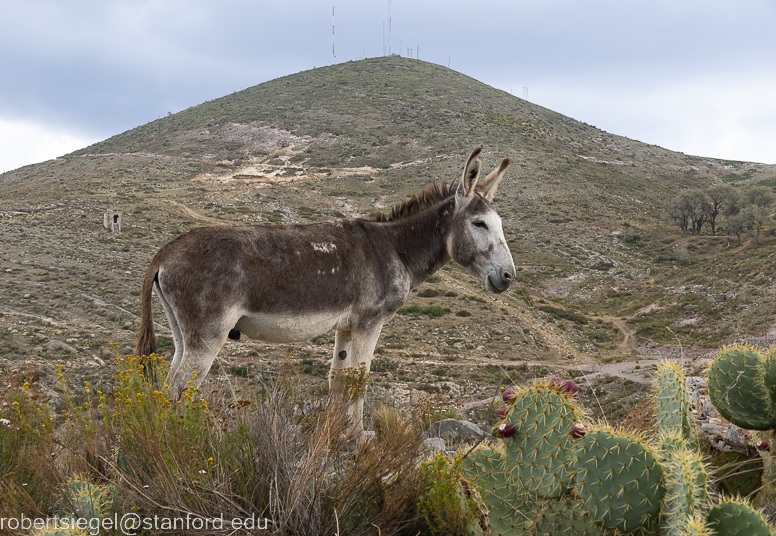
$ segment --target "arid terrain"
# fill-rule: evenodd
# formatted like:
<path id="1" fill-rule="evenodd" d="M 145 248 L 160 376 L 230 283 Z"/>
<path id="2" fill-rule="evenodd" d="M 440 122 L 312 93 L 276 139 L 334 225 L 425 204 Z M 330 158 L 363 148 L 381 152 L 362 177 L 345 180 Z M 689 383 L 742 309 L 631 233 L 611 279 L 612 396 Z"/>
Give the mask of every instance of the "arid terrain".
<path id="1" fill-rule="evenodd" d="M 141 279 L 156 250 L 179 234 L 196 226 L 225 224 L 272 225 L 364 216 L 389 208 L 435 180 L 456 181 L 469 151 L 482 144 L 484 168 L 491 169 L 505 156 L 513 161 L 495 201 L 518 271 L 518 280 L 505 294 L 493 295 L 453 262 L 422 284 L 381 334 L 373 364 L 371 397 L 407 403 L 434 392 L 452 406 L 466 404 L 473 419 L 488 420 L 485 402 L 503 384 L 536 376 L 593 374 L 606 411 L 622 414 L 638 404 L 645 372 L 662 357 L 683 357 L 689 362 L 737 339 L 766 342 L 776 334 L 774 295 L 775 239 L 767 226 L 757 239 L 683 234 L 666 218 L 665 201 L 683 189 L 724 183 L 739 187 L 776 185 L 776 167 L 688 156 L 610 134 L 484 85 L 457 72 L 419 61 L 393 57 L 350 62 L 284 77 L 160 119 L 69 155 L 0 175 L 0 285 L 0 367 L 14 368 L 35 361 L 37 378 L 55 404 L 58 396 L 54 366 L 63 365 L 71 384 L 110 385 L 114 357 L 131 352 L 138 321 Z M 324 392 L 333 339 L 332 333 L 305 343 L 275 346 L 252 340 L 229 341 L 208 381 L 233 383 L 238 390 L 249 389 L 264 375 L 293 370 L 309 383 L 311 392 Z M 166 320 L 157 301 L 154 311 L 162 352 L 173 353 Z M 122 231 L 115 234 L 102 226 L 106 211 L 123 213 Z"/>

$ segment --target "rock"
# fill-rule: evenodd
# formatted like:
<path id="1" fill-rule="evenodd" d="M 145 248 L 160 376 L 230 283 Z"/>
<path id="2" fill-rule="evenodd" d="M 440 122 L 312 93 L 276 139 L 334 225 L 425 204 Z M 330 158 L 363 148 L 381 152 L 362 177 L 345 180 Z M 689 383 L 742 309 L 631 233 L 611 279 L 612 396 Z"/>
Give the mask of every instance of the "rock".
<path id="1" fill-rule="evenodd" d="M 423 440 L 424 447 L 431 452 L 445 452 L 446 448 L 445 440 L 439 437 L 430 437 Z"/>
<path id="2" fill-rule="evenodd" d="M 52 351 L 63 351 L 68 353 L 77 354 L 77 350 L 73 347 L 66 343 L 55 339 L 48 342 L 46 345 L 47 348 Z"/>
<path id="3" fill-rule="evenodd" d="M 739 448 L 743 451 L 748 447 L 748 443 L 744 435 L 744 430 L 734 424 L 730 423 L 727 429 L 725 438 L 725 442 L 729 445 L 734 448 Z"/>
<path id="4" fill-rule="evenodd" d="M 449 419 L 445 419 L 435 423 L 420 436 L 424 439 L 431 437 L 443 437 L 456 440 L 477 441 L 487 436 L 478 425 L 466 420 Z"/>

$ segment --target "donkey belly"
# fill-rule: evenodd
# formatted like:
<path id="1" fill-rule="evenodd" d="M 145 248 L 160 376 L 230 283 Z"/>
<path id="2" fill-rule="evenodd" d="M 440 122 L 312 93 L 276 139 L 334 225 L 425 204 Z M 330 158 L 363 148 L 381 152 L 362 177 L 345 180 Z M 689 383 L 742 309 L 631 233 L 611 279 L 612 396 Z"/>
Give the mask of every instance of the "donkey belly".
<path id="1" fill-rule="evenodd" d="M 287 314 L 267 314 L 263 313 L 246 315 L 240 318 L 235 328 L 248 337 L 274 343 L 284 343 L 309 340 L 314 337 L 335 329 L 349 329 L 348 312 L 325 312 L 319 313 L 297 315 Z"/>

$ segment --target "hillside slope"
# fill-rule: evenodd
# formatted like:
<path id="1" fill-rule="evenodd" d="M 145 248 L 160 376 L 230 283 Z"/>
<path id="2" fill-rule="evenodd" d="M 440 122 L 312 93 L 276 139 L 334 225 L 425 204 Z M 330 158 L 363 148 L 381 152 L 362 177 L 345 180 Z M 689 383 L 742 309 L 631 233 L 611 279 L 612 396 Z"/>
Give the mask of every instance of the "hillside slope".
<path id="1" fill-rule="evenodd" d="M 378 355 L 403 364 L 387 370 L 409 389 L 438 387 L 443 380 L 495 381 L 499 370 L 526 361 L 583 367 L 604 360 L 657 356 L 680 351 L 700 353 L 743 335 L 768 337 L 774 322 L 774 292 L 768 275 L 776 268 L 772 237 L 738 247 L 725 237 L 683 237 L 664 222 L 663 203 L 680 189 L 725 182 L 737 185 L 776 184 L 776 167 L 692 157 L 613 135 L 509 95 L 449 69 L 417 60 L 392 57 L 349 62 L 283 77 L 154 121 L 64 157 L 0 175 L 0 239 L 6 248 L 0 253 L 5 299 L 0 306 L 0 355 L 9 362 L 33 358 L 89 366 L 111 354 L 110 341 L 128 351 L 138 319 L 140 280 L 157 248 L 190 227 L 230 222 L 263 223 L 307 222 L 383 211 L 434 180 L 456 180 L 468 151 L 482 144 L 485 169 L 507 156 L 513 161 L 496 201 L 521 278 L 509 293 L 493 297 L 454 263 L 446 267 L 409 301 L 419 307 L 397 316 L 383 332 Z M 269 368 L 282 349 L 242 340 L 223 352 L 230 363 L 258 362 Z M 333 341 L 328 337 L 294 347 L 311 371 L 321 371 Z M 124 211 L 124 232 L 115 236 L 101 227 L 105 210 Z M 418 311 L 432 306 L 451 311 L 439 317 Z M 160 307 L 155 305 L 155 320 L 167 324 Z"/>

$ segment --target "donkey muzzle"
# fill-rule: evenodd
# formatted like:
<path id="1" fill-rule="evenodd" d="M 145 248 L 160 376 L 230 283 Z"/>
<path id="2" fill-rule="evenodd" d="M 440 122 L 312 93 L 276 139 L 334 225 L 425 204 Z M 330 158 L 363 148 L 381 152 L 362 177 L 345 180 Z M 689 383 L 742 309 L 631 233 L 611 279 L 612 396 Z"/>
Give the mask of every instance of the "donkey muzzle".
<path id="1" fill-rule="evenodd" d="M 500 293 L 507 290 L 515 280 L 515 271 L 508 269 L 503 269 L 489 273 L 486 277 L 486 285 L 489 290 L 495 293 Z"/>

